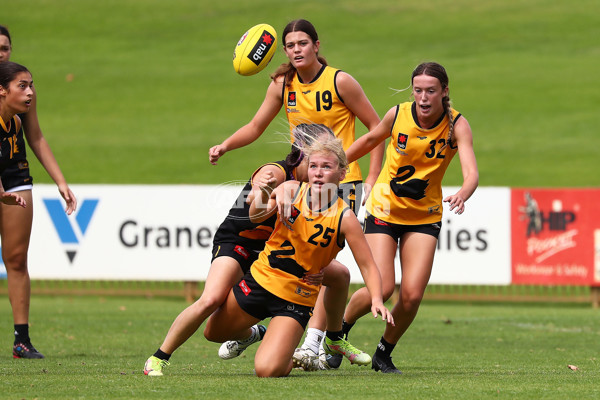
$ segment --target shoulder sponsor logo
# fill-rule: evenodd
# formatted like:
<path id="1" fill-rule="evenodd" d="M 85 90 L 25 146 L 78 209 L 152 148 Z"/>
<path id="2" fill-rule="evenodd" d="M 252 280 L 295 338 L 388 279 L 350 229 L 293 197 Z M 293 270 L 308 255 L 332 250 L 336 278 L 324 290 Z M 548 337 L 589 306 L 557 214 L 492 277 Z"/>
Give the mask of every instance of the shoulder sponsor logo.
<path id="1" fill-rule="evenodd" d="M 397 143 L 396 145 L 397 149 L 405 150 L 407 146 L 408 136 L 408 135 L 401 133 L 399 133 L 397 139 Z"/>
<path id="2" fill-rule="evenodd" d="M 287 219 L 289 223 L 290 224 L 294 224 L 294 223 L 300 214 L 300 210 L 297 208 L 293 206 L 292 207 L 291 212 L 291 216 Z"/>
<path id="3" fill-rule="evenodd" d="M 295 107 L 297 104 L 296 92 L 294 91 L 292 91 L 288 93 L 287 104 L 288 107 Z"/>

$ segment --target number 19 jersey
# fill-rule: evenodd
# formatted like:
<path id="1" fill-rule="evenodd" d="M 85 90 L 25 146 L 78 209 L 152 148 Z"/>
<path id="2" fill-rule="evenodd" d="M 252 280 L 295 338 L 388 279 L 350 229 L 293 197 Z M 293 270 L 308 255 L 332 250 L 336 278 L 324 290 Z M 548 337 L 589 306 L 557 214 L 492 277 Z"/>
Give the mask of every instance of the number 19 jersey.
<path id="1" fill-rule="evenodd" d="M 324 124 L 332 130 L 337 138 L 341 139 L 345 151 L 355 140 L 355 116 L 347 107 L 339 94 L 336 82 L 336 76 L 341 70 L 324 65 L 313 81 L 307 83 L 301 82 L 296 73 L 289 87 L 284 81 L 283 96 L 283 101 L 292 134 L 291 140 L 293 141 L 293 129 L 300 124 Z M 362 181 L 361 169 L 356 161 L 349 165 L 345 179 L 342 183 L 358 181 Z"/>

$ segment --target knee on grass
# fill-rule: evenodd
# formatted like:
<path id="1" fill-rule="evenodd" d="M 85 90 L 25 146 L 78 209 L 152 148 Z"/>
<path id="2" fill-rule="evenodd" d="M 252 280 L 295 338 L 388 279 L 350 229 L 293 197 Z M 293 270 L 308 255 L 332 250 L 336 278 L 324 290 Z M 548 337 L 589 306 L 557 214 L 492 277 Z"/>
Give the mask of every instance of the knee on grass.
<path id="1" fill-rule="evenodd" d="M 266 378 L 270 378 L 283 377 L 288 376 L 293 366 L 291 360 L 280 363 L 275 362 L 266 360 L 263 362 L 255 359 L 255 372 L 257 377 Z"/>

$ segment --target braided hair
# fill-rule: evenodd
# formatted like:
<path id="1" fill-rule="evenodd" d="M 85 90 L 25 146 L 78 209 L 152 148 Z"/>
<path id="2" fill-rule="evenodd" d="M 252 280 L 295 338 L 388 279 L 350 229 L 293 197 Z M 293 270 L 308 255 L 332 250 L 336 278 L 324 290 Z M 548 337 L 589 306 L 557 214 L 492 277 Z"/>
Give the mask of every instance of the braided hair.
<path id="1" fill-rule="evenodd" d="M 448 88 L 449 79 L 445 69 L 442 65 L 434 62 L 426 62 L 418 65 L 414 70 L 412 74 L 411 83 L 415 77 L 419 75 L 428 75 L 437 78 L 440 82 L 443 90 L 444 89 Z M 447 141 L 447 144 L 452 145 L 454 125 L 454 120 L 452 115 L 451 104 L 449 95 L 445 95 L 442 100 L 442 104 L 448 118 L 449 124 L 449 129 Z"/>

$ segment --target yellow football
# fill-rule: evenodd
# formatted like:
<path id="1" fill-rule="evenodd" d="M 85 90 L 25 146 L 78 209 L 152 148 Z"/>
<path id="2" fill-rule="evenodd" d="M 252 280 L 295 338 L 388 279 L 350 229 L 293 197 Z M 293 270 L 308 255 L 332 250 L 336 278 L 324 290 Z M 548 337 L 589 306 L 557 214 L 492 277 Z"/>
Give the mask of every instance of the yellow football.
<path id="1" fill-rule="evenodd" d="M 242 35 L 234 49 L 233 58 L 233 66 L 235 71 L 239 74 L 245 76 L 253 75 L 263 70 L 271 60 L 275 52 L 277 43 L 277 35 L 275 29 L 270 25 L 262 23 L 254 26 Z"/>

